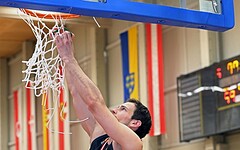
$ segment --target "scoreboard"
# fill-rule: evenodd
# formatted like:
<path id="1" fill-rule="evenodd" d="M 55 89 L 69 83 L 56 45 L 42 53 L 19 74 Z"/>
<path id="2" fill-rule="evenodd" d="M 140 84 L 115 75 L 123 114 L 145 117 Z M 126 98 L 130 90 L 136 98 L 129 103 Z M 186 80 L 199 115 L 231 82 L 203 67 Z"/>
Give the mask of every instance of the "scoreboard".
<path id="1" fill-rule="evenodd" d="M 210 66 L 185 75 L 181 75 L 181 76 L 177 78 L 178 95 L 178 99 L 180 128 L 180 141 L 188 141 L 196 139 L 213 135 L 220 134 L 235 130 L 240 129 L 240 56 L 236 56 L 236 57 L 221 61 Z"/>

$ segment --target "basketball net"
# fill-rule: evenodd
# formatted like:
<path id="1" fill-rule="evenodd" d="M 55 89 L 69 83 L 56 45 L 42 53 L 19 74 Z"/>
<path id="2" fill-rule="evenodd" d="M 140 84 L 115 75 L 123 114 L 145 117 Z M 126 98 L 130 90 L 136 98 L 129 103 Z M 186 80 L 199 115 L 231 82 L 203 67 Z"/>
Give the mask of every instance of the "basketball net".
<path id="1" fill-rule="evenodd" d="M 25 73 L 25 77 L 22 82 L 26 82 L 25 87 L 29 88 L 34 90 L 36 96 L 40 96 L 44 93 L 49 89 L 55 90 L 60 95 L 60 87 L 64 87 L 64 65 L 60 57 L 57 52 L 56 46 L 54 42 L 55 38 L 54 34 L 62 34 L 59 32 L 63 32 L 65 28 L 64 27 L 65 22 L 61 15 L 54 14 L 42 14 L 40 17 L 39 14 L 34 11 L 30 11 L 30 13 L 25 9 L 20 9 L 19 12 L 20 16 L 29 26 L 33 32 L 34 36 L 35 36 L 36 40 L 35 50 L 31 58 L 27 61 L 23 61 L 24 64 L 26 64 L 26 70 L 22 71 Z M 44 23 L 44 19 L 49 19 L 52 18 L 54 24 L 52 28 L 50 28 Z M 53 34 L 52 29 L 56 29 Z"/>
<path id="2" fill-rule="evenodd" d="M 51 120 L 58 108 L 60 103 L 58 101 L 61 92 L 64 87 L 64 64 L 62 60 L 57 52 L 57 48 L 55 44 L 55 34 L 62 34 L 65 30 L 65 24 L 67 19 L 79 17 L 78 15 L 56 13 L 47 14 L 49 13 L 44 12 L 44 14 L 36 11 L 32 11 L 25 9 L 19 9 L 18 12 L 19 16 L 28 24 L 32 31 L 36 39 L 35 49 L 32 56 L 29 60 L 23 62 L 26 66 L 26 70 L 22 71 L 25 75 L 25 78 L 21 81 L 26 82 L 25 87 L 34 90 L 35 95 L 38 97 L 42 95 L 42 104 L 46 110 L 53 110 L 47 123 L 47 127 L 50 131 L 65 134 L 65 133 L 52 130 L 49 126 Z M 58 96 L 52 99 L 53 107 L 49 108 L 46 108 L 46 102 L 47 96 L 49 92 L 48 89 L 52 93 L 56 93 L 52 95 L 56 95 Z M 46 19 L 51 19 L 51 22 L 53 22 L 53 25 L 50 29 L 45 23 Z M 88 118 L 82 120 L 76 121 L 68 121 L 71 122 L 81 122 L 87 120 Z"/>

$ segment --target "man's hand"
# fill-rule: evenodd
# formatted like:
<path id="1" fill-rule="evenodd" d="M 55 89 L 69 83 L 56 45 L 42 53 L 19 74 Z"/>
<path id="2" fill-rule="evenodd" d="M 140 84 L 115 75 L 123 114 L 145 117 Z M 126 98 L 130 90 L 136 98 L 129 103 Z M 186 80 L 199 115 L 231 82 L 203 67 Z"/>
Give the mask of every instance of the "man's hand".
<path id="1" fill-rule="evenodd" d="M 70 61 L 70 60 L 74 59 L 74 55 L 73 52 L 74 48 L 73 47 L 73 43 L 72 41 L 74 36 L 71 32 L 67 31 L 65 31 L 61 34 L 56 33 L 55 41 L 58 51 L 59 54 L 61 58 L 64 62 Z"/>

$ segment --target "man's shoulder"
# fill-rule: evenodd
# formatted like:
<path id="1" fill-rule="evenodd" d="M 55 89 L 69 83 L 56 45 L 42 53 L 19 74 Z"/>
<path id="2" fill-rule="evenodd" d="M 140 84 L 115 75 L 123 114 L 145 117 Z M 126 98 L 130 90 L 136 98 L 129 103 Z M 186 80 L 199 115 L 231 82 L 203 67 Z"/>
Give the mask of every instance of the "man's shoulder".
<path id="1" fill-rule="evenodd" d="M 96 124 L 92 133 L 92 135 L 90 135 L 90 138 L 91 142 L 98 137 L 103 135 L 106 134 L 106 133 L 102 127 L 97 123 Z"/>

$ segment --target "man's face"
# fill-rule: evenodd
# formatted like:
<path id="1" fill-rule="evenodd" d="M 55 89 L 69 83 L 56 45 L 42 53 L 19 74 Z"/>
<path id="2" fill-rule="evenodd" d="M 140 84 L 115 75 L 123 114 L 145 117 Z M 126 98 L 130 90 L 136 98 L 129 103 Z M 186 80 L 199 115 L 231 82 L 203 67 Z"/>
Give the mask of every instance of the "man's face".
<path id="1" fill-rule="evenodd" d="M 111 109 L 110 109 L 112 113 L 118 120 L 120 122 L 126 125 L 128 125 L 132 119 L 131 118 L 136 108 L 135 104 L 130 102 L 125 102 L 127 103 L 124 103 L 118 106 Z"/>

